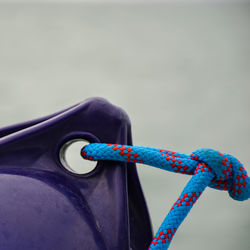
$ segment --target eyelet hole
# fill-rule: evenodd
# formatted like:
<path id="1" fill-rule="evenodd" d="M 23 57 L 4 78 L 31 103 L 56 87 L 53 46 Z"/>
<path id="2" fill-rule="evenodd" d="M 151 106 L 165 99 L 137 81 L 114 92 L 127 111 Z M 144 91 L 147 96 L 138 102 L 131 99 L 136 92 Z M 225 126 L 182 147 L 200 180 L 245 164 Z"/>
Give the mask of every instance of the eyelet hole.
<path id="1" fill-rule="evenodd" d="M 89 173 L 95 169 L 97 164 L 96 162 L 88 161 L 83 159 L 80 153 L 82 148 L 90 143 L 89 141 L 82 139 L 75 139 L 68 141 L 61 146 L 59 153 L 59 157 L 60 161 L 64 168 L 71 172 L 75 174 L 79 174 L 80 175 Z"/>

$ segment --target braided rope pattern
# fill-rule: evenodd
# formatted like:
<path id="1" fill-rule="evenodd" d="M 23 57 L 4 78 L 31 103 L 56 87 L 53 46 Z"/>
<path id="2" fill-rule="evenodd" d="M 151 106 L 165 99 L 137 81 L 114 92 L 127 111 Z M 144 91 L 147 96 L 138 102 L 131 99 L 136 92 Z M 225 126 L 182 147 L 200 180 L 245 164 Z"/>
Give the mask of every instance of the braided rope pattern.
<path id="1" fill-rule="evenodd" d="M 142 163 L 173 172 L 191 175 L 194 175 L 190 180 L 164 220 L 152 241 L 149 247 L 150 250 L 168 249 L 171 241 L 176 231 L 202 193 L 207 186 L 221 190 L 227 190 L 232 198 L 240 201 L 247 200 L 250 196 L 250 179 L 241 162 L 231 155 L 221 153 L 212 149 L 198 149 L 189 155 L 162 149 L 138 146 L 132 146 L 113 144 L 97 143 L 93 143 L 86 146 L 81 150 L 81 154 L 84 159 L 93 160 L 110 160 L 127 162 Z"/>

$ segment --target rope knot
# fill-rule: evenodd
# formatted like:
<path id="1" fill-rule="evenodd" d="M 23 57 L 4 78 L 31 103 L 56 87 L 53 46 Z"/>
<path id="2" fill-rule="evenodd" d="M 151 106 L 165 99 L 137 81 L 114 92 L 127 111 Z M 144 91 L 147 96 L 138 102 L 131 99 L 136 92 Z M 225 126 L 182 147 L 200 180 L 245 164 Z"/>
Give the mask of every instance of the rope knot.
<path id="1" fill-rule="evenodd" d="M 217 189 L 228 190 L 229 194 L 233 199 L 242 201 L 248 199 L 250 196 L 250 179 L 247 175 L 247 173 L 242 164 L 239 160 L 232 156 L 228 154 L 223 154 L 216 150 L 211 149 L 207 148 L 203 148 L 195 151 L 190 155 L 193 160 L 204 163 L 207 167 L 211 169 L 215 176 L 209 185 L 209 186 Z"/>

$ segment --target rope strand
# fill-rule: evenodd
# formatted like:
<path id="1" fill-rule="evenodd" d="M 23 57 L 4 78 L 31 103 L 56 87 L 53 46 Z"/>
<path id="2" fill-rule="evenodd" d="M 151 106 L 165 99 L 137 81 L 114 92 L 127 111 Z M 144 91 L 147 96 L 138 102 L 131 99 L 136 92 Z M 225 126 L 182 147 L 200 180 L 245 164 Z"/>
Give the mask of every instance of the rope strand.
<path id="1" fill-rule="evenodd" d="M 81 154 L 84 159 L 93 160 L 109 160 L 147 164 L 161 169 L 184 174 L 193 175 L 176 202 L 174 204 L 158 230 L 148 249 L 153 250 L 167 250 L 176 231 L 200 196 L 207 186 L 217 189 L 223 190 L 227 190 L 232 198 L 240 201 L 247 200 L 250 196 L 250 179 L 241 162 L 231 155 L 221 153 L 212 149 L 198 149 L 189 155 L 175 152 L 168 150 L 146 147 L 99 143 L 93 143 L 86 146 L 81 150 Z"/>

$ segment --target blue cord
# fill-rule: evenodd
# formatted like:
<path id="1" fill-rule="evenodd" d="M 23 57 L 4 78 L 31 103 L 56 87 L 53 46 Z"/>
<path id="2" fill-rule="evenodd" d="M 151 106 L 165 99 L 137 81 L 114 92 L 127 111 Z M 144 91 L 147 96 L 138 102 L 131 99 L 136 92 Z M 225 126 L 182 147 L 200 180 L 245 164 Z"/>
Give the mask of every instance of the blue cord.
<path id="1" fill-rule="evenodd" d="M 247 200 L 250 196 L 250 178 L 244 168 L 242 163 L 234 157 L 228 154 L 223 154 L 215 150 L 205 148 L 196 150 L 191 155 L 174 152 L 167 150 L 147 147 L 100 143 L 93 143 L 86 146 L 81 150 L 81 154 L 84 159 L 93 160 L 109 160 L 147 164 L 161 169 L 179 173 L 193 175 L 176 202 L 174 204 L 158 230 L 148 249 L 157 250 L 163 249 L 167 250 L 176 231 L 200 196 L 207 186 L 221 190 L 227 190 L 232 198 L 239 201 Z"/>

